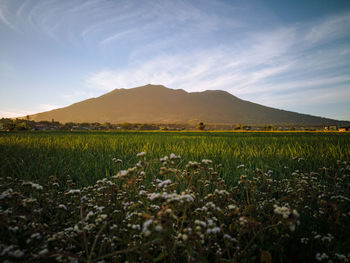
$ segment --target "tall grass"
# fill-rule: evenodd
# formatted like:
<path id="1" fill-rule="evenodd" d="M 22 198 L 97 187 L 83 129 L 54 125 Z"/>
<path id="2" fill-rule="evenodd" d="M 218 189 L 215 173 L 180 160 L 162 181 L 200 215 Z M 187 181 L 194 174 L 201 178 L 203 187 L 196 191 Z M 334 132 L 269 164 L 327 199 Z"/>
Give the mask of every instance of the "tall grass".
<path id="1" fill-rule="evenodd" d="M 312 262 L 350 262 L 350 229 L 349 225 L 350 193 L 350 134 L 336 133 L 251 133 L 205 132 L 36 132 L 32 133 L 0 133 L 0 261 L 31 262 L 123 262 Z"/>
<path id="2" fill-rule="evenodd" d="M 270 170 L 282 176 L 300 168 L 311 171 L 334 165 L 338 159 L 345 160 L 350 160 L 350 134 L 344 133 L 243 133 L 218 132 L 35 132 L 31 133 L 0 133 L 0 170 L 1 176 L 9 176 L 46 182 L 51 175 L 61 178 L 69 176 L 80 185 L 92 185 L 96 180 L 114 175 L 121 169 L 129 167 L 137 161 L 135 153 L 145 151 L 150 159 L 158 159 L 172 152 L 181 155 L 184 163 L 190 160 L 199 161 L 203 159 L 210 159 L 217 164 L 222 164 L 221 172 L 228 183 L 236 181 L 240 174 L 245 173 L 249 175 L 256 168 Z M 122 159 L 124 163 L 117 165 L 112 162 L 113 157 Z M 245 168 L 236 168 L 243 163 Z"/>

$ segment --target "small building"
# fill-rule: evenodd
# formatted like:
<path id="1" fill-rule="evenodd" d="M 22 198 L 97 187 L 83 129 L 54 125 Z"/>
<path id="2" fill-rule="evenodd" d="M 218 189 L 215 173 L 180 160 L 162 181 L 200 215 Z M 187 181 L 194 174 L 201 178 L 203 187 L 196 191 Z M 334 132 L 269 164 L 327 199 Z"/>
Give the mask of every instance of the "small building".
<path id="1" fill-rule="evenodd" d="M 50 127 L 45 124 L 36 124 L 34 128 L 35 130 L 44 131 L 49 130 Z"/>
<path id="2" fill-rule="evenodd" d="M 335 125 L 328 125 L 330 126 L 325 126 L 324 130 L 329 131 L 337 131 L 338 129 L 339 128 Z"/>

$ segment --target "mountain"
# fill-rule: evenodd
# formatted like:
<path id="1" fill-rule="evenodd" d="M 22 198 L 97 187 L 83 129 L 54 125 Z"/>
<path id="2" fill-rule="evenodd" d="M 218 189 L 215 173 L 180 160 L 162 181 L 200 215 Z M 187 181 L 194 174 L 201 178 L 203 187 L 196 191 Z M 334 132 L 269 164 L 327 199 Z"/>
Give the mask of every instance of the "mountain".
<path id="1" fill-rule="evenodd" d="M 36 121 L 47 120 L 53 120 L 63 122 L 100 122 L 121 123 L 125 122 L 134 123 L 187 123 L 194 124 L 200 121 L 209 124 L 235 124 L 239 123 L 253 125 L 264 125 L 268 124 L 277 125 L 328 125 L 335 124 L 340 125 L 349 124 L 350 122 L 345 122 L 282 110 L 272 108 L 261 105 L 240 99 L 225 91 L 217 90 L 209 90 L 202 92 L 187 92 L 181 89 L 176 90 L 167 88 L 161 85 L 149 85 L 128 89 L 116 89 L 99 97 L 85 100 L 66 107 L 36 114 L 30 116 L 31 119 Z"/>

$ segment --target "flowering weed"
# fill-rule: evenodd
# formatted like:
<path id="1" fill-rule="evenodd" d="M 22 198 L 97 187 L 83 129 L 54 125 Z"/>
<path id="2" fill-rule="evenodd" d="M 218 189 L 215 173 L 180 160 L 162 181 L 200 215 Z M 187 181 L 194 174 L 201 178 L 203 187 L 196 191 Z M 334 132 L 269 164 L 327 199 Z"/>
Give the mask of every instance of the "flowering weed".
<path id="1" fill-rule="evenodd" d="M 9 177 L 0 177 L 0 260 L 11 262 L 29 261 L 52 262 L 164 262 L 168 261 L 179 262 L 270 262 L 274 261 L 293 262 L 329 261 L 336 262 L 350 262 L 350 224 L 350 163 L 339 160 L 332 168 L 322 167 L 316 171 L 309 171 L 301 168 L 290 172 L 287 176 L 261 169 L 247 170 L 244 165 L 240 165 L 241 174 L 223 174 L 221 165 L 207 159 L 186 162 L 178 155 L 172 153 L 159 159 L 148 158 L 149 153 L 141 152 L 136 155 L 135 165 L 118 171 L 115 176 L 96 181 L 95 185 L 80 187 L 68 178 L 63 185 L 58 178 L 51 176 L 46 184 Z M 238 177 L 235 183 L 228 184 L 225 179 L 229 177 Z M 114 159 L 115 166 L 123 162 L 119 159 Z M 297 164 L 307 162 L 294 159 Z"/>

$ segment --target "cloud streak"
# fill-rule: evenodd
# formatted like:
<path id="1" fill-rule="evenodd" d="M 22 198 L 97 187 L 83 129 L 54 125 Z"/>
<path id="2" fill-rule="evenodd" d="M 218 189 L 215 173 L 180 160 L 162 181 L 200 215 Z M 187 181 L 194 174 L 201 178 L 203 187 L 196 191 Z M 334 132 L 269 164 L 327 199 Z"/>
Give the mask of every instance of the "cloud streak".
<path id="1" fill-rule="evenodd" d="M 302 105 L 331 101 L 335 103 L 349 98 L 346 89 L 350 84 L 350 49 L 349 45 L 350 33 L 350 12 L 342 12 L 300 22 L 284 23 L 261 9 L 252 9 L 247 2 L 227 3 L 220 1 L 175 1 L 167 0 L 146 2 L 142 1 L 74 0 L 70 1 L 52 0 L 42 1 L 32 0 L 20 1 L 14 0 L 0 2 L 0 29 L 6 28 L 27 35 L 34 44 L 37 38 L 47 37 L 62 46 L 64 51 L 71 51 L 70 55 L 81 54 L 88 65 L 90 74 L 84 71 L 85 81 L 75 89 L 62 92 L 61 101 L 52 104 L 62 105 L 118 88 L 131 88 L 149 83 L 162 84 L 172 88 L 181 88 L 191 92 L 209 89 L 224 89 L 242 98 L 272 106 L 283 106 L 287 108 L 297 104 Z"/>
<path id="2" fill-rule="evenodd" d="M 11 118 L 22 117 L 27 115 L 31 115 L 40 112 L 48 111 L 59 108 L 59 106 L 55 105 L 45 104 L 41 104 L 36 107 L 31 109 L 32 110 L 24 110 L 13 108 L 9 110 L 0 110 L 0 118 Z"/>
<path id="3" fill-rule="evenodd" d="M 1 22 L 7 26 L 11 29 L 15 31 L 17 31 L 16 27 L 8 20 L 7 16 L 8 10 L 4 7 L 0 5 L 0 22 Z"/>
<path id="4" fill-rule="evenodd" d="M 251 32 L 241 43 L 237 44 L 231 50 L 227 47 L 203 49 L 195 52 L 181 52 L 171 55 L 166 53 L 146 60 L 137 60 L 137 56 L 125 69 L 115 70 L 104 70 L 91 74 L 87 81 L 88 87 L 109 91 L 116 88 L 128 88 L 143 85 L 147 83 L 160 83 L 172 88 L 180 88 L 190 91 L 210 89 L 224 89 L 244 98 L 266 103 L 272 106 L 281 105 L 279 93 L 285 92 L 291 96 L 294 91 L 296 99 L 282 101 L 291 103 L 310 104 L 310 96 L 298 96 L 307 89 L 309 93 L 327 93 L 322 96 L 317 95 L 318 102 L 343 100 L 344 96 L 335 96 L 330 94 L 346 94 L 344 87 L 350 87 L 349 69 L 350 53 L 347 45 L 340 44 L 320 49 L 319 47 L 328 42 L 349 37 L 350 33 L 338 29 L 338 27 L 348 20 L 348 15 L 342 15 L 338 17 L 331 16 L 317 26 L 313 21 L 308 27 L 295 25 L 283 27 L 268 31 L 260 32 Z M 136 52 L 142 53 L 142 48 Z"/>

